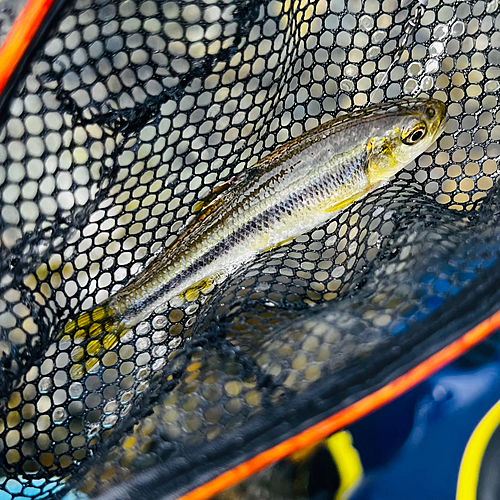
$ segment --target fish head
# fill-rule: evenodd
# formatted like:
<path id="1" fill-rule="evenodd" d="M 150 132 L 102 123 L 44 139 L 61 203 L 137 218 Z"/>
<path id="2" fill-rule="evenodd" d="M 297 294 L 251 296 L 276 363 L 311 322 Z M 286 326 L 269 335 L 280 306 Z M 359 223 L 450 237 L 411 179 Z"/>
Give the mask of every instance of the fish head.
<path id="1" fill-rule="evenodd" d="M 387 110 L 387 116 L 381 121 L 384 125 L 378 130 L 374 134 L 367 142 L 367 153 L 368 159 L 366 171 L 370 184 L 375 184 L 387 180 L 420 155 L 435 141 L 444 130 L 447 119 L 446 107 L 443 102 L 433 99 L 417 99 L 406 102 L 402 101 Z"/>

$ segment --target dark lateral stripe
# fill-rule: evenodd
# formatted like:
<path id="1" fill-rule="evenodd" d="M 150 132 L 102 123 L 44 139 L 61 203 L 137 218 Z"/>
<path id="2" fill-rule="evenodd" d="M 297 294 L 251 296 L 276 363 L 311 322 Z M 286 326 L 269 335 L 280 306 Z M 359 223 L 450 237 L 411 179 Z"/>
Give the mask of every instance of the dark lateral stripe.
<path id="1" fill-rule="evenodd" d="M 265 226 L 280 221 L 284 213 L 296 210 L 299 205 L 303 205 L 310 196 L 310 192 L 316 188 L 323 193 L 328 182 L 342 184 L 348 181 L 357 170 L 366 163 L 366 154 L 361 158 L 353 158 L 352 162 L 346 163 L 339 171 L 323 176 L 317 183 L 307 186 L 297 193 L 294 193 L 262 213 L 256 216 L 240 227 L 230 235 L 222 240 L 204 254 L 195 262 L 144 300 L 134 304 L 125 311 L 124 316 L 133 316 L 144 308 L 149 307 L 166 294 L 168 290 L 174 288 L 204 267 L 212 263 L 224 253 L 230 253 L 237 242 L 241 241 L 253 232 L 264 230 Z"/>

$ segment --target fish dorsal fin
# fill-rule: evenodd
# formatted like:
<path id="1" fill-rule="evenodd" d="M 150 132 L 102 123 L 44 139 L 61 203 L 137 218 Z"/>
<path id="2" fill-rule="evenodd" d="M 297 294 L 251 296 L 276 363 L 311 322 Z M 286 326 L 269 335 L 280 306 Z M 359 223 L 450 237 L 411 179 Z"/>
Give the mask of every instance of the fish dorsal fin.
<path id="1" fill-rule="evenodd" d="M 193 212 L 195 213 L 204 211 L 212 205 L 218 197 L 239 180 L 239 176 L 237 176 L 217 186 L 208 194 L 202 199 L 197 202 L 193 207 Z"/>
<path id="2" fill-rule="evenodd" d="M 201 213 L 210 208 L 217 203 L 222 200 L 221 194 L 225 193 L 229 188 L 246 180 L 249 180 L 260 174 L 259 165 L 256 165 L 246 170 L 217 186 L 207 195 L 202 199 L 195 203 L 193 207 L 193 213 Z"/>

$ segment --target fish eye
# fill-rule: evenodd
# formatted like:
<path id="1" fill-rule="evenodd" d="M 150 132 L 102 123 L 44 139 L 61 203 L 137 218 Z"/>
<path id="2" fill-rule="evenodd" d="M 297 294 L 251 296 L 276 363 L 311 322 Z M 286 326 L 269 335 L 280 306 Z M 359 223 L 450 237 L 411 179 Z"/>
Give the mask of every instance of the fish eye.
<path id="1" fill-rule="evenodd" d="M 407 134 L 402 135 L 402 140 L 404 144 L 411 145 L 415 144 L 419 141 L 425 136 L 427 131 L 425 124 L 421 123 Z"/>
<path id="2" fill-rule="evenodd" d="M 426 111 L 426 114 L 427 118 L 431 119 L 435 117 L 436 113 L 435 109 L 431 107 L 428 107 Z"/>

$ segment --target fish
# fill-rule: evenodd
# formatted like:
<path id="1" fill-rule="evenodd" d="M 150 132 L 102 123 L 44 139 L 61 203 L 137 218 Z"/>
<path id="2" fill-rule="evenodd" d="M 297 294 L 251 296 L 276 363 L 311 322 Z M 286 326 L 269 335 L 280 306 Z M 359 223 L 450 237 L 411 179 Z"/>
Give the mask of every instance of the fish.
<path id="1" fill-rule="evenodd" d="M 194 300 L 202 293 L 207 293 L 259 254 L 284 244 L 326 222 L 337 212 L 349 206 L 383 184 L 427 149 L 444 130 L 447 118 L 446 105 L 439 100 L 414 98 L 387 102 L 359 109 L 331 120 L 286 143 L 242 173 L 220 185 L 214 191 L 194 205 L 193 219 L 170 246 L 162 251 L 131 281 L 106 300 L 67 324 L 59 335 L 79 345 L 72 350 L 72 358 L 78 368 L 73 369 L 72 378 L 79 378 L 116 344 L 121 336 L 151 315 L 155 310 L 166 305 L 176 306 Z"/>

